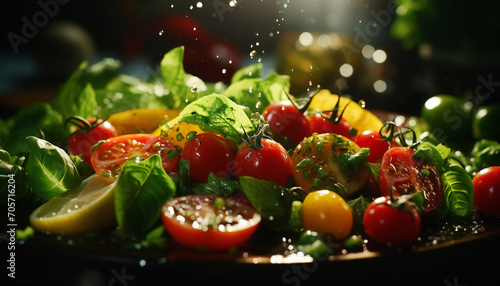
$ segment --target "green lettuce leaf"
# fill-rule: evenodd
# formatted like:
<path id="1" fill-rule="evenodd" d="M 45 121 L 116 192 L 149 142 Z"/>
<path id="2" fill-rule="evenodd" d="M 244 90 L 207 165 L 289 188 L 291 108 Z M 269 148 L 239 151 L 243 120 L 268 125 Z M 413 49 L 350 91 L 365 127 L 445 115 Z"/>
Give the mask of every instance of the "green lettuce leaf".
<path id="1" fill-rule="evenodd" d="M 250 134 L 255 133 L 255 128 L 251 121 L 246 114 L 237 104 L 226 97 L 226 96 L 218 94 L 212 94 L 201 98 L 191 103 L 182 110 L 178 117 L 180 122 L 184 122 L 198 124 L 203 131 L 212 131 L 222 135 L 238 144 L 242 142 L 242 140 L 239 135 L 243 134 L 243 130 Z"/>
<path id="2" fill-rule="evenodd" d="M 273 72 L 264 79 L 251 77 L 247 78 L 242 77 L 239 81 L 233 83 L 222 93 L 238 104 L 244 106 L 249 107 L 252 112 L 262 113 L 263 110 L 270 104 L 277 101 L 288 100 L 287 93 L 289 93 L 290 84 L 288 76 L 278 75 L 277 73 Z"/>
<path id="3" fill-rule="evenodd" d="M 82 180 L 75 165 L 69 156 L 65 151 L 45 140 L 30 136 L 25 139 L 30 150 L 26 168 L 29 185 L 34 193 L 47 200 L 51 199 L 79 185 Z"/>
<path id="4" fill-rule="evenodd" d="M 13 118 L 9 119 L 8 126 L 9 132 L 0 138 L 1 146 L 13 156 L 21 156 L 27 154 L 29 150 L 25 138 L 29 136 L 34 136 L 46 139 L 56 145 L 61 146 L 66 143 L 66 131 L 61 114 L 53 110 L 49 104 L 45 103 L 36 103 L 20 110 Z"/>
<path id="5" fill-rule="evenodd" d="M 92 114 L 81 114 L 82 110 L 80 104 L 86 99 L 80 98 L 83 94 L 83 98 L 90 95 L 87 93 L 82 93 L 89 83 L 95 89 L 100 89 L 107 85 L 107 83 L 118 75 L 121 67 L 121 62 L 117 60 L 109 58 L 106 58 L 99 62 L 89 66 L 87 62 L 83 62 L 64 84 L 51 103 L 53 108 L 62 115 L 63 118 L 67 118 L 71 116 L 78 115 L 85 117 Z M 88 113 L 87 107 L 83 111 Z"/>
<path id="6" fill-rule="evenodd" d="M 153 155 L 147 159 L 137 163 L 134 158 L 127 161 L 124 165 L 119 176 L 115 190 L 115 210 L 119 227 L 122 230 L 127 233 L 138 234 L 144 233 L 151 228 L 160 217 L 161 209 L 164 203 L 174 196 L 176 192 L 175 184 L 171 178 L 167 175 L 162 166 L 161 157 L 158 155 Z"/>

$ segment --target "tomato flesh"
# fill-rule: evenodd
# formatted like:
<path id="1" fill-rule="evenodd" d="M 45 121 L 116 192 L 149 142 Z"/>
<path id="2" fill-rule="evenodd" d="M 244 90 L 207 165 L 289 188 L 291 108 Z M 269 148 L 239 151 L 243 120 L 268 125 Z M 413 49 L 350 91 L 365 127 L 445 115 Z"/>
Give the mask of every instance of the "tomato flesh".
<path id="1" fill-rule="evenodd" d="M 285 186 L 289 178 L 292 174 L 292 161 L 283 146 L 273 140 L 263 139 L 261 142 L 263 146 L 260 150 L 255 150 L 246 145 L 239 149 L 235 157 L 235 173 L 238 179 L 242 176 L 250 176 L 262 180 L 273 181 L 281 186 Z"/>
<path id="2" fill-rule="evenodd" d="M 386 244 L 404 244 L 413 242 L 418 239 L 421 227 L 421 219 L 419 214 L 415 207 L 410 207 L 409 211 L 401 210 L 389 205 L 390 199 L 387 197 L 379 197 L 368 205 L 363 217 L 363 224 L 366 232 L 369 237 L 378 242 Z"/>
<path id="3" fill-rule="evenodd" d="M 500 166 L 494 166 L 483 169 L 474 176 L 473 180 L 474 192 L 474 196 L 473 203 L 477 211 L 487 215 L 492 216 L 500 217 Z"/>
<path id="4" fill-rule="evenodd" d="M 162 137 L 155 136 L 147 134 L 128 134 L 111 138 L 107 140 L 102 144 L 95 148 L 91 155 L 91 163 L 96 173 L 107 179 L 116 179 L 118 176 L 124 163 L 131 158 L 138 157 L 146 159 L 156 154 L 160 155 L 162 162 L 162 166 L 167 173 L 173 171 L 179 161 L 179 157 L 176 153 L 175 146 L 166 139 Z"/>
<path id="5" fill-rule="evenodd" d="M 406 147 L 393 147 L 384 154 L 381 164 L 381 170 L 379 178 L 380 190 L 383 196 L 388 196 L 390 187 L 392 184 L 392 192 L 394 196 L 401 196 L 421 191 L 427 202 L 422 213 L 426 213 L 438 207 L 444 197 L 444 192 L 442 179 L 437 170 L 433 165 L 419 162 L 413 158 L 415 151 Z"/>
<path id="6" fill-rule="evenodd" d="M 261 220 L 261 216 L 251 206 L 229 198 L 212 195 L 191 195 L 178 197 L 171 200 L 164 204 L 162 208 L 162 219 L 167 231 L 177 243 L 192 248 L 203 248 L 207 250 L 224 250 L 243 245 L 253 234 L 256 230 Z M 213 206 L 216 200 L 224 200 L 224 206 L 220 207 Z"/>

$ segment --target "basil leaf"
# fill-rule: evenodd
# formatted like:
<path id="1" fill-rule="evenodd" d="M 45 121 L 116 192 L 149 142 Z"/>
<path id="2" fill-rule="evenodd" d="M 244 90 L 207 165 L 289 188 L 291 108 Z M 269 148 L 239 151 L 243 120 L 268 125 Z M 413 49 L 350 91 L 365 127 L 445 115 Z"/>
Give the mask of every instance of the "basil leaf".
<path id="1" fill-rule="evenodd" d="M 220 134 L 238 144 L 242 142 L 242 140 L 239 135 L 243 133 L 243 129 L 245 129 L 247 133 L 251 134 L 255 132 L 255 128 L 245 112 L 235 103 L 223 95 L 217 94 L 212 94 L 201 98 L 191 103 L 182 110 L 178 117 L 180 122 L 185 122 L 199 125 L 202 130 L 207 131 L 212 131 Z"/>
<path id="2" fill-rule="evenodd" d="M 200 194 L 207 195 L 207 194 L 223 196 L 229 196 L 235 194 L 239 190 L 240 186 L 237 180 L 227 180 L 226 178 L 222 177 L 217 178 L 213 173 L 210 173 L 207 179 L 207 183 L 198 184 L 193 187 L 191 192 L 194 194 Z"/>
<path id="3" fill-rule="evenodd" d="M 12 202 L 17 201 L 25 197 L 29 192 L 27 180 L 27 175 L 25 170 L 22 164 L 24 161 L 24 157 L 22 158 L 11 157 L 7 151 L 0 149 L 0 206 L 7 205 L 8 202 Z"/>
<path id="4" fill-rule="evenodd" d="M 359 171 L 364 167 L 369 155 L 369 148 L 362 148 L 357 152 L 355 153 L 351 151 L 348 151 L 339 156 L 338 161 L 341 167 L 348 175 L 355 173 Z"/>
<path id="5" fill-rule="evenodd" d="M 438 169 L 442 168 L 445 161 L 449 156 L 451 152 L 451 149 L 441 144 L 435 145 L 428 142 L 424 142 L 418 146 L 413 158 L 418 161 L 425 162 L 429 162 Z"/>
<path id="6" fill-rule="evenodd" d="M 129 159 L 124 165 L 119 176 L 115 190 L 115 210 L 119 227 L 126 233 L 138 234 L 143 233 L 152 227 L 159 218 L 161 212 L 161 208 L 166 201 L 173 197 L 176 191 L 174 181 L 167 175 L 162 166 L 161 157 L 158 155 L 153 155 L 147 159 L 138 163 L 134 159 Z"/>
<path id="7" fill-rule="evenodd" d="M 290 228 L 289 223 L 291 212 L 291 208 L 293 200 L 293 194 L 288 190 L 271 181 L 261 180 L 246 176 L 242 176 L 240 179 L 240 183 L 243 191 L 246 195 L 254 208 L 259 212 L 266 223 L 273 228 L 278 229 L 286 229 Z"/>
<path id="8" fill-rule="evenodd" d="M 364 197 L 362 196 L 359 197 L 351 200 L 346 201 L 351 209 L 353 216 L 353 220 L 355 224 L 363 224 L 363 216 L 365 211 L 370 203 L 371 202 Z"/>
<path id="9" fill-rule="evenodd" d="M 446 169 L 442 176 L 444 187 L 445 198 L 444 199 L 444 203 L 449 212 L 458 217 L 466 217 L 470 215 L 470 212 L 473 206 L 473 197 L 474 187 L 471 178 L 465 169 L 457 165 L 449 165 Z"/>
<path id="10" fill-rule="evenodd" d="M 45 140 L 30 136 L 26 138 L 26 142 L 30 150 L 26 168 L 29 184 L 33 192 L 43 198 L 48 200 L 60 195 L 65 192 L 79 185 L 82 180 L 75 165 L 69 156 L 65 151 Z"/>

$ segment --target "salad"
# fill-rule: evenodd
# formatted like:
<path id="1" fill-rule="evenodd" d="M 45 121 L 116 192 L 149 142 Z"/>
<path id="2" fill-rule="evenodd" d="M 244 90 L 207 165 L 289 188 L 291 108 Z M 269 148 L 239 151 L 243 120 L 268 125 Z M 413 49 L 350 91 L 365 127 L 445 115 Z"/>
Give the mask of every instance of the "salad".
<path id="1" fill-rule="evenodd" d="M 242 253 L 238 251 L 260 241 L 259 236 L 290 237 L 291 245 L 272 254 L 311 257 L 351 253 L 436 242 L 431 230 L 465 225 L 477 233 L 482 220 L 500 216 L 499 163 L 500 142 L 477 139 L 472 150 L 463 150 L 439 141 L 414 118 L 402 125 L 396 118 L 382 120 L 359 103 L 325 90 L 319 90 L 306 95 L 289 95 L 289 77 L 273 73 L 263 76 L 261 63 L 247 66 L 234 73 L 230 84 L 208 83 L 183 71 L 183 46 L 166 53 L 158 71 L 144 80 L 120 74 L 120 62 L 108 58 L 93 65 L 83 63 L 64 84 L 51 102 L 34 104 L 23 109 L 14 117 L 0 122 L 2 206 L 17 211 L 14 220 L 17 224 L 16 238 L 28 244 L 31 239 L 55 237 L 105 238 L 119 249 L 141 249 L 162 252 L 173 245 L 195 251 Z"/>

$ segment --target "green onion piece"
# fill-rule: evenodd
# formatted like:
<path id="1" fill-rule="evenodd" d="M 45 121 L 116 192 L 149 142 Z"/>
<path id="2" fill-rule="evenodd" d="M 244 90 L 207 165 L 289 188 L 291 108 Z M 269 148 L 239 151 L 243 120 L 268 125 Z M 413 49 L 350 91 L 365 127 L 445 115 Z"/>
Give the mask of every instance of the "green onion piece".
<path id="1" fill-rule="evenodd" d="M 311 175 L 311 173 L 309 169 L 304 169 L 302 173 L 305 179 L 310 179 Z"/>
<path id="2" fill-rule="evenodd" d="M 427 169 L 424 168 L 419 171 L 423 174 L 423 175 L 428 176 L 430 175 L 430 171 Z"/>
<path id="3" fill-rule="evenodd" d="M 219 197 L 218 197 L 214 200 L 213 205 L 214 207 L 219 210 L 223 208 L 224 207 L 226 203 L 224 199 Z"/>
<path id="4" fill-rule="evenodd" d="M 310 165 L 310 159 L 304 159 L 300 161 L 296 166 L 298 168 L 305 168 L 309 163 Z"/>
<path id="5" fill-rule="evenodd" d="M 197 134 L 197 132 L 195 131 L 190 131 L 186 136 L 186 140 L 189 141 L 194 138 Z"/>
<path id="6" fill-rule="evenodd" d="M 323 188 L 325 184 L 325 183 L 317 178 L 315 178 L 313 182 L 313 187 L 318 188 Z"/>
<path id="7" fill-rule="evenodd" d="M 177 132 L 176 139 L 178 141 L 180 141 L 184 139 L 184 137 L 180 131 L 178 134 Z"/>

